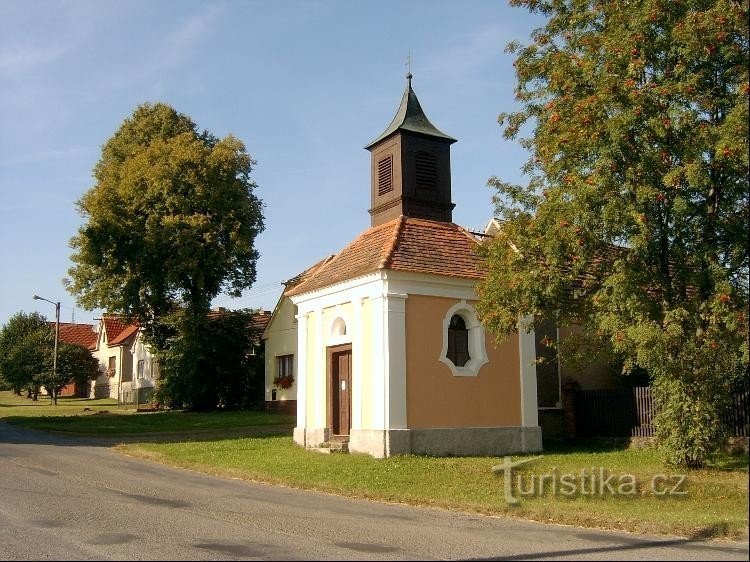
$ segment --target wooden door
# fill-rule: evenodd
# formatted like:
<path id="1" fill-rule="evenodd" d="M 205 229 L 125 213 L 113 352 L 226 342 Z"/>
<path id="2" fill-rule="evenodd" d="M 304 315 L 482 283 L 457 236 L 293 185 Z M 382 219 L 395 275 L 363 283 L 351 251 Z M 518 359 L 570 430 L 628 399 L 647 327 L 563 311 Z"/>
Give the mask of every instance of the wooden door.
<path id="1" fill-rule="evenodd" d="M 331 408 L 331 427 L 334 435 L 349 435 L 351 424 L 351 380 L 352 352 L 350 346 L 348 349 L 332 350 L 330 354 Z"/>

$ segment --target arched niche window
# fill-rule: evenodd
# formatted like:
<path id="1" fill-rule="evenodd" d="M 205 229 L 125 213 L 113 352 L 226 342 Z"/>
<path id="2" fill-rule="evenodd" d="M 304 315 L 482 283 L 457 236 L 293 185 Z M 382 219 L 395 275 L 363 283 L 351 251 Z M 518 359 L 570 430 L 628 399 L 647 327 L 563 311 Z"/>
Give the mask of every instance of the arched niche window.
<path id="1" fill-rule="evenodd" d="M 448 309 L 443 319 L 443 345 L 439 361 L 446 365 L 454 376 L 477 376 L 482 366 L 488 362 L 485 346 L 485 338 L 483 328 L 477 317 L 475 309 L 466 300 L 461 300 Z"/>
<path id="2" fill-rule="evenodd" d="M 342 337 L 347 335 L 347 327 L 345 322 L 342 318 L 338 317 L 334 321 L 332 325 L 331 333 L 332 337 Z"/>
<path id="3" fill-rule="evenodd" d="M 447 357 L 456 367 L 464 367 L 470 358 L 469 353 L 469 333 L 464 320 L 460 315 L 455 314 L 451 317 L 448 329 L 448 342 Z"/>

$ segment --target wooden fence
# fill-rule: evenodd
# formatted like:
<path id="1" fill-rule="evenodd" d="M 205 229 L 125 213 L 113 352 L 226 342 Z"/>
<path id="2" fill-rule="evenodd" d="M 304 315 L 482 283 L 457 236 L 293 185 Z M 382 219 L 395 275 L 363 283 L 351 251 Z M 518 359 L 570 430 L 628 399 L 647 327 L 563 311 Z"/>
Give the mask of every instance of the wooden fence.
<path id="1" fill-rule="evenodd" d="M 578 436 L 624 437 L 622 436 L 648 437 L 653 436 L 653 424 L 654 405 L 650 387 L 636 387 L 631 389 L 581 391 L 576 394 L 575 405 L 576 431 Z M 750 433 L 748 409 L 750 405 L 750 389 L 746 387 L 734 393 L 732 405 L 724 412 L 722 419 L 733 436 L 749 437 Z"/>

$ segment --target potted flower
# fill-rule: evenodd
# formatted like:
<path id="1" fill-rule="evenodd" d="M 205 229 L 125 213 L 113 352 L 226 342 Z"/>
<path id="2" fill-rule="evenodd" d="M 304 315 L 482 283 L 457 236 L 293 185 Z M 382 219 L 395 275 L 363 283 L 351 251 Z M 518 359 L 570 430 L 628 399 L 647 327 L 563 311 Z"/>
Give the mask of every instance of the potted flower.
<path id="1" fill-rule="evenodd" d="M 294 377 L 291 375 L 279 375 L 273 380 L 273 384 L 278 387 L 283 389 L 287 389 L 291 387 L 294 382 Z"/>

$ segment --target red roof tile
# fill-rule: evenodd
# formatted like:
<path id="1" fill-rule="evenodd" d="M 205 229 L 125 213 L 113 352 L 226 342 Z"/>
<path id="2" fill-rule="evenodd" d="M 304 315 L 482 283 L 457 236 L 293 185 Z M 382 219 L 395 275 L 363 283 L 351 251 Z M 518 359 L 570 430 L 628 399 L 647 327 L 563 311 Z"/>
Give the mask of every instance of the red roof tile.
<path id="1" fill-rule="evenodd" d="M 486 266 L 474 251 L 479 243 L 468 231 L 452 223 L 411 218 L 402 216 L 387 223 L 368 229 L 335 256 L 321 265 L 304 280 L 288 289 L 286 295 L 292 296 L 328 286 L 380 270 L 387 270 L 429 274 L 480 280 L 486 276 Z"/>
<path id="2" fill-rule="evenodd" d="M 125 327 L 117 336 L 116 338 L 112 339 L 108 342 L 110 346 L 121 345 L 125 343 L 129 343 L 128 340 L 137 333 L 139 327 L 134 324 L 130 324 Z"/>
<path id="3" fill-rule="evenodd" d="M 59 340 L 62 342 L 81 346 L 91 350 L 96 346 L 97 335 L 92 324 L 87 324 L 65 323 L 61 322 L 59 329 Z M 50 324 L 54 327 L 54 323 Z"/>
<path id="4" fill-rule="evenodd" d="M 106 333 L 108 345 L 121 345 L 130 337 L 137 332 L 137 325 L 129 323 L 126 319 L 120 316 L 112 314 L 104 314 L 102 319 Z"/>

